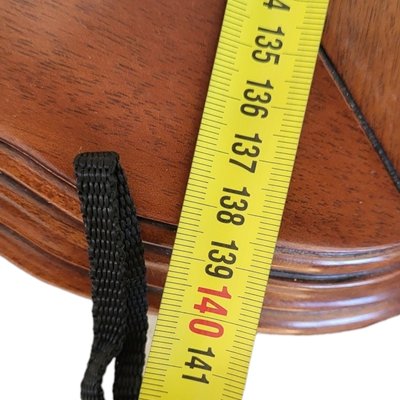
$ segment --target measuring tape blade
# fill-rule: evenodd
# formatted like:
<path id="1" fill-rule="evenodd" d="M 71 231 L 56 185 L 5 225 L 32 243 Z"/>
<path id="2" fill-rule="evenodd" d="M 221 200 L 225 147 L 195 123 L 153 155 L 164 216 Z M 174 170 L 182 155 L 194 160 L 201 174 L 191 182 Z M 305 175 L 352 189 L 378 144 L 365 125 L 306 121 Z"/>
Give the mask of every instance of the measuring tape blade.
<path id="1" fill-rule="evenodd" d="M 295 157 L 329 0 L 228 0 L 187 188 L 154 336 L 142 384 L 140 400 L 184 400 L 188 399 L 229 400 L 242 398 L 250 359 Z"/>

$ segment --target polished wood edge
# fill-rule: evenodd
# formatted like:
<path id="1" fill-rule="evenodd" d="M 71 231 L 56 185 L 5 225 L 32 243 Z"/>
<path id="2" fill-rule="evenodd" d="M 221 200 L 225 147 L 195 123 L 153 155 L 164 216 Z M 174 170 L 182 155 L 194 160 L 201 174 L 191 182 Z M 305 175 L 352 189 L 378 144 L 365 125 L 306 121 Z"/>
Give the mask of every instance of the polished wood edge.
<path id="1" fill-rule="evenodd" d="M 260 330 L 276 333 L 304 334 L 332 332 L 357 328 L 388 318 L 400 312 L 400 295 L 398 289 L 400 285 L 400 246 L 396 244 L 362 249 L 330 249 L 297 245 L 280 240 L 278 246 L 260 322 Z M 48 171 L 44 171 L 32 157 L 27 157 L 11 146 L 4 145 L 1 149 L 0 157 L 3 170 L 1 177 L 1 207 L 8 212 L 2 214 L 0 240 L 3 254 L 22 269 L 47 282 L 81 295 L 88 296 L 90 292 L 86 244 L 76 196 L 68 183 L 64 183 Z M 158 309 L 164 285 L 176 227 L 152 221 L 141 220 L 141 224 L 145 241 L 145 252 L 148 271 L 148 293 L 150 308 L 154 313 Z M 12 160 L 18 157 L 18 164 L 12 164 Z M 54 232 L 48 232 L 48 226 L 53 226 Z M 58 196 L 51 197 L 55 190 Z M 64 212 L 67 203 L 70 207 Z M 34 183 L 37 190 L 31 188 Z"/>
<path id="2" fill-rule="evenodd" d="M 271 277 L 268 287 L 268 293 L 263 306 L 259 329 L 266 332 L 284 334 L 311 334 L 335 332 L 363 327 L 391 317 L 400 312 L 400 262 L 389 268 L 383 273 L 340 282 L 311 282 L 299 280 L 287 281 Z M 0 230 L 0 239 L 5 256 L 27 272 L 44 281 L 83 296 L 88 296 L 90 291 L 88 272 L 85 267 L 78 267 L 45 252 L 14 232 L 2 226 Z M 148 297 L 151 311 L 156 313 L 161 299 L 163 282 L 159 279 L 165 270 L 165 265 L 147 261 L 149 286 L 148 287 Z M 154 283 L 153 275 L 159 276 Z"/>
<path id="3" fill-rule="evenodd" d="M 25 219 L 39 209 L 43 209 L 43 217 L 50 215 L 53 219 L 63 223 L 68 229 L 67 233 L 73 234 L 74 239 L 78 237 L 77 246 L 86 253 L 86 245 L 83 233 L 83 226 L 81 218 L 78 199 L 72 184 L 62 179 L 31 156 L 24 154 L 21 150 L 0 139 L 0 159 L 3 174 L 1 178 L 3 190 L 16 196 L 11 200 L 18 203 L 21 199 L 25 199 L 25 204 L 35 205 L 30 209 L 21 206 L 17 212 L 23 213 Z M 400 244 L 390 244 L 383 246 L 356 248 L 320 248 L 306 244 L 300 245 L 279 239 L 273 263 L 272 276 L 278 279 L 292 280 L 337 282 L 373 274 L 380 274 L 400 260 Z M 171 253 L 177 226 L 157 221 L 153 221 L 139 216 L 144 241 L 149 260 L 165 264 L 165 275 Z M 35 235 L 36 245 L 43 248 L 47 253 L 51 254 L 48 237 L 40 242 L 40 235 Z M 6 220 L 12 219 L 13 212 L 1 217 Z M 30 237 L 27 233 L 18 232 L 22 236 Z M 10 221 L 2 221 L 8 226 L 12 225 Z M 3 201 L 7 203 L 7 196 L 3 196 Z M 343 265 L 346 265 L 346 273 L 343 272 Z M 82 260 L 75 264 L 82 265 Z M 84 267 L 89 268 L 85 262 Z M 10 202 L 9 206 L 14 207 Z M 63 238 L 68 239 L 64 234 Z"/>
<path id="4" fill-rule="evenodd" d="M 68 180 L 61 176 L 55 171 L 44 165 L 32 155 L 27 153 L 13 144 L 0 137 L 0 172 L 8 176 L 31 191 L 33 195 L 37 195 L 45 201 L 49 202 L 62 213 L 68 215 L 82 226 L 82 220 L 79 203 L 75 187 L 75 183 Z M 177 227 L 165 222 L 152 220 L 139 215 L 138 217 L 142 225 L 150 225 L 168 231 L 175 233 Z M 170 245 L 171 241 L 169 241 L 166 246 Z"/>

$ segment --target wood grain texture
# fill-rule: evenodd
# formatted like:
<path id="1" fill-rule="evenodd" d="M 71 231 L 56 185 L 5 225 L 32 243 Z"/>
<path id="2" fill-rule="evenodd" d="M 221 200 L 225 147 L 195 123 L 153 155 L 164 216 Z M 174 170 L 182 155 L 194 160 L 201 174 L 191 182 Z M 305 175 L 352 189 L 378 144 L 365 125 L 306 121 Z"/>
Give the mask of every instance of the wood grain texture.
<path id="1" fill-rule="evenodd" d="M 87 295 L 89 290 L 86 246 L 71 163 L 78 152 L 113 150 L 120 154 L 141 222 L 148 268 L 149 296 L 153 310 L 157 309 L 162 291 L 199 125 L 224 7 L 224 1 L 207 0 L 187 3 L 148 1 L 146 5 L 130 0 L 92 2 L 88 0 L 26 2 L 7 0 L 0 3 L 0 49 L 4 50 L 0 69 L 0 164 L 2 172 L 0 179 L 0 236 L 1 252 L 21 267 L 40 278 L 72 291 Z M 400 198 L 381 163 L 323 63 L 319 60 L 316 72 L 274 262 L 271 282 L 265 300 L 260 328 L 279 333 L 317 333 L 356 328 L 400 313 Z"/>
<path id="2" fill-rule="evenodd" d="M 399 174 L 400 170 L 400 136 L 399 132 L 400 120 L 399 108 L 400 104 L 400 0 L 378 2 L 373 0 L 331 0 L 323 40 L 323 45 L 329 56 L 348 87 L 356 102 L 360 107 L 368 122 L 375 132 Z"/>

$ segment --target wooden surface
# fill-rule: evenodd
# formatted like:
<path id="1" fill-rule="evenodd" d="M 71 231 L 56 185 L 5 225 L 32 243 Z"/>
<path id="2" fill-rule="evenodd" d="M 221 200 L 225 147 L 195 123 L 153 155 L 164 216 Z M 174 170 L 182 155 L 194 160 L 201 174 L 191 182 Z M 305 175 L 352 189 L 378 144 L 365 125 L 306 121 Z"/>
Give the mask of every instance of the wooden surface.
<path id="1" fill-rule="evenodd" d="M 400 115 L 399 111 L 400 103 L 400 0 L 385 1 L 363 0 L 331 0 L 323 40 L 323 46 L 332 60 L 338 72 L 343 78 L 351 93 L 372 127 L 396 169 L 400 173 Z"/>
<path id="2" fill-rule="evenodd" d="M 72 291 L 87 295 L 89 291 L 87 252 L 72 170 L 73 157 L 80 151 L 113 150 L 120 154 L 141 221 L 146 250 L 150 300 L 154 310 L 158 306 L 184 193 L 224 8 L 224 1 L 185 2 L 177 6 L 153 0 L 143 3 L 129 0 L 92 2 L 88 0 L 26 2 L 7 0 L 0 3 L 0 47 L 4 53 L 0 65 L 0 165 L 2 170 L 0 191 L 1 252 L 24 269 L 45 280 Z M 337 87 L 328 69 L 320 59 L 317 66 L 300 145 L 261 321 L 261 328 L 280 333 L 314 333 L 356 328 L 400 313 L 400 206 L 399 195 L 378 157 Z"/>

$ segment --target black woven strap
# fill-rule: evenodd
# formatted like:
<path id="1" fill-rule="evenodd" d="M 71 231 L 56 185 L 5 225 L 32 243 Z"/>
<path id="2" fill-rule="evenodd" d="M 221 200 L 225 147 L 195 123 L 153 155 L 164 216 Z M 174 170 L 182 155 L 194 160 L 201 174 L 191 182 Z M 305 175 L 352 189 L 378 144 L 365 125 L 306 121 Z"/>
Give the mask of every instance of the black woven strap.
<path id="1" fill-rule="evenodd" d="M 115 153 L 106 152 L 102 153 L 84 153 L 77 156 L 74 162 L 77 184 L 88 243 L 92 286 L 94 333 L 94 338 L 89 361 L 81 386 L 81 400 L 104 400 L 104 394 L 101 386 L 106 367 L 116 357 L 113 392 L 115 400 L 134 400 L 138 398 L 142 377 L 145 354 L 146 333 L 148 328 L 145 271 L 142 243 L 134 205 L 131 199 L 123 171 L 119 164 L 119 156 Z"/>

